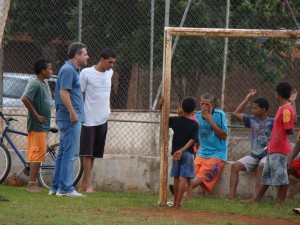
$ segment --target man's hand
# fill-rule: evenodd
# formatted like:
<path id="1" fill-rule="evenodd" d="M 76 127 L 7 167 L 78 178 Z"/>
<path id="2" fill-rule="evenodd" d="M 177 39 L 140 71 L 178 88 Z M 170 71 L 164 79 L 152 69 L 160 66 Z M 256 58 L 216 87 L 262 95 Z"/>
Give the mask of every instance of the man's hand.
<path id="1" fill-rule="evenodd" d="M 248 95 L 245 97 L 248 99 L 252 98 L 257 92 L 257 90 L 255 89 L 250 89 Z"/>
<path id="2" fill-rule="evenodd" d="M 162 95 L 159 101 L 160 110 L 161 110 L 164 103 L 164 97 Z"/>
<path id="3" fill-rule="evenodd" d="M 212 121 L 212 114 L 207 110 L 205 109 L 201 111 L 201 115 L 207 122 Z"/>
<path id="4" fill-rule="evenodd" d="M 70 122 L 72 123 L 74 123 L 78 122 L 78 117 L 76 113 L 77 112 L 74 112 L 70 114 Z"/>
<path id="5" fill-rule="evenodd" d="M 179 108 L 177 111 L 178 116 L 183 116 L 184 113 L 182 108 Z"/>
<path id="6" fill-rule="evenodd" d="M 293 89 L 291 93 L 291 95 L 289 99 L 290 102 L 295 102 L 297 97 L 297 89 Z"/>
<path id="7" fill-rule="evenodd" d="M 173 160 L 180 160 L 183 152 L 181 151 L 183 150 L 180 150 L 176 151 L 173 155 Z"/>

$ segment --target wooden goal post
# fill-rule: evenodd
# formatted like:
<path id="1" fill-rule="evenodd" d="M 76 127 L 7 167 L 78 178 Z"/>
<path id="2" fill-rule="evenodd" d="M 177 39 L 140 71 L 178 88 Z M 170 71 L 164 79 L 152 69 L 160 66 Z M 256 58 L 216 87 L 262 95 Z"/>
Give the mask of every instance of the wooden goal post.
<path id="1" fill-rule="evenodd" d="M 300 39 L 300 30 L 264 30 L 242 29 L 227 29 L 205 28 L 180 28 L 166 27 L 164 31 L 164 40 L 163 63 L 163 85 L 162 94 L 165 100 L 163 105 L 161 114 L 160 135 L 160 149 L 161 153 L 160 160 L 160 178 L 159 201 L 161 206 L 166 206 L 167 202 L 167 193 L 168 173 L 169 135 L 168 124 L 170 109 L 170 101 L 171 79 L 171 70 L 172 48 L 172 36 L 197 36 L 218 37 L 255 38 L 277 38 Z"/>

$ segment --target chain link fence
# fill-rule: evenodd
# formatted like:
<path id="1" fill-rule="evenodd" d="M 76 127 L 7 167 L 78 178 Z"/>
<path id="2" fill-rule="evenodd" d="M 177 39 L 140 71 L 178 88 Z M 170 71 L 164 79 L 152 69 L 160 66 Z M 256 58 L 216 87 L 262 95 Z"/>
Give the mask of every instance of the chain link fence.
<path id="1" fill-rule="evenodd" d="M 160 114 L 157 103 L 161 92 L 164 26 L 177 27 L 226 28 L 239 29 L 299 29 L 300 13 L 300 0 L 260 0 L 256 1 L 242 0 L 221 1 L 217 0 L 181 0 L 173 1 L 105 0 L 99 1 L 93 0 L 65 1 L 53 0 L 49 1 L 35 0 L 1 0 L 2 4 L 9 3 L 9 11 L 5 26 L 1 52 L 2 86 L 2 112 L 18 118 L 15 128 L 26 130 L 26 119 L 27 111 L 19 100 L 31 78 L 24 76 L 33 73 L 33 62 L 41 57 L 51 60 L 55 76 L 66 59 L 67 46 L 74 41 L 81 41 L 87 45 L 90 58 L 89 66 L 96 64 L 102 49 L 106 47 L 114 48 L 118 56 L 114 71 L 111 98 L 112 113 L 109 119 L 109 129 L 106 150 L 106 154 L 116 154 L 154 156 L 159 156 L 159 140 Z M 266 97 L 270 103 L 269 116 L 274 116 L 278 107 L 275 97 L 275 84 L 281 81 L 289 81 L 297 90 L 299 82 L 300 60 L 300 40 L 287 40 L 259 38 L 255 39 L 233 38 L 190 37 L 175 37 L 173 41 L 171 108 L 174 114 L 184 96 L 195 96 L 198 100 L 203 92 L 210 92 L 222 100 L 222 108 L 227 114 L 230 129 L 229 144 L 229 160 L 235 160 L 250 152 L 250 133 L 231 114 L 247 94 L 250 88 L 256 88 L 258 92 L 257 97 Z M 54 78 L 49 81 L 48 89 L 53 98 Z M 55 108 L 52 110 L 52 125 L 55 126 Z M 251 113 L 252 103 L 245 108 L 245 113 Z M 57 142 L 59 137 L 52 135 L 51 143 Z M 9 89 L 8 78 L 15 79 Z M 300 106 L 299 97 L 296 102 L 296 107 Z M 295 137 L 291 137 L 291 141 L 295 141 Z M 26 149 L 26 144 L 21 147 Z"/>

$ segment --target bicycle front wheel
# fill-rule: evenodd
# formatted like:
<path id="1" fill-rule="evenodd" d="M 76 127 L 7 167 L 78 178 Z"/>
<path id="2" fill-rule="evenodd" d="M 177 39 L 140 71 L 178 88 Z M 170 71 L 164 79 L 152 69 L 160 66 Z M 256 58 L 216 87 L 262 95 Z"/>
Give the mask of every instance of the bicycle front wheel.
<path id="1" fill-rule="evenodd" d="M 40 183 L 43 187 L 50 188 L 53 180 L 54 172 L 55 160 L 58 153 L 59 147 L 59 143 L 52 145 L 49 149 L 45 157 L 45 162 L 42 163 L 39 171 L 38 178 L 38 179 Z M 73 185 L 75 186 L 79 181 L 82 175 L 83 171 L 83 167 L 81 159 L 79 157 L 75 160 L 74 165 L 74 178 Z"/>
<path id="2" fill-rule="evenodd" d="M 0 184 L 4 182 L 4 181 L 7 177 L 9 173 L 11 166 L 11 157 L 9 152 L 6 146 L 1 143 L 0 144 Z"/>

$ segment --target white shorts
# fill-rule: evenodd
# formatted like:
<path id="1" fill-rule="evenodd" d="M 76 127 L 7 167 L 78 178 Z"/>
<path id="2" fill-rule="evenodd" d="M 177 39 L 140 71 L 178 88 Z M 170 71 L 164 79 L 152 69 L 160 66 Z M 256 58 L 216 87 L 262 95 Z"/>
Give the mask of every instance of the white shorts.
<path id="1" fill-rule="evenodd" d="M 255 158 L 249 155 L 247 156 L 246 156 L 238 160 L 240 162 L 244 164 L 246 169 L 246 172 L 249 172 L 255 169 L 260 164 L 265 164 L 266 162 L 266 160 L 267 156 L 264 157 L 260 159 L 259 158 Z"/>

